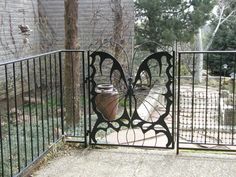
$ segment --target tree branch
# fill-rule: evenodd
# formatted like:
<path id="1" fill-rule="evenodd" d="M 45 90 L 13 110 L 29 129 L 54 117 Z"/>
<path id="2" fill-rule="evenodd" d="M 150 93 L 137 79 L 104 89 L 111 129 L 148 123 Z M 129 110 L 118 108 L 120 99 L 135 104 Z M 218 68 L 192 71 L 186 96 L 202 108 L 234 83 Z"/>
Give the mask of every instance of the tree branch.
<path id="1" fill-rule="evenodd" d="M 205 46 L 205 51 L 209 50 L 210 46 L 211 46 L 215 36 L 219 28 L 222 23 L 221 22 L 222 18 L 225 8 L 225 6 L 223 6 L 220 12 L 220 14 L 217 26 L 216 27 L 212 34 L 208 43 L 206 47 Z"/>
<path id="2" fill-rule="evenodd" d="M 222 8 L 220 10 L 220 14 L 217 26 L 216 27 L 212 34 L 208 43 L 206 47 L 205 48 L 206 51 L 209 50 L 210 46 L 211 46 L 215 36 L 220 26 L 221 25 L 228 20 L 231 16 L 235 14 L 236 10 L 236 9 L 235 9 L 228 14 L 224 19 L 223 17 L 224 11 L 228 8 L 230 8 L 225 6 L 226 5 L 222 5 Z"/>
<path id="3" fill-rule="evenodd" d="M 230 18 L 236 11 L 236 9 L 232 11 L 227 17 L 222 20 L 220 24 L 222 24 Z"/>

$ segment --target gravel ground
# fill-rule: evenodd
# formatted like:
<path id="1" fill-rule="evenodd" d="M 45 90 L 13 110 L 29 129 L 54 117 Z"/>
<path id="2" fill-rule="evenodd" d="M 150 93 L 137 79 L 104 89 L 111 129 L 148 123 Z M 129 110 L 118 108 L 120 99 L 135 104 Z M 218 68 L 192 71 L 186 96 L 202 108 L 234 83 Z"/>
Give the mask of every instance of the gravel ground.
<path id="1" fill-rule="evenodd" d="M 164 177 L 236 177 L 236 155 L 219 153 L 215 154 L 208 152 L 187 152 L 183 151 L 177 156 L 173 150 L 161 150 L 126 148 L 119 148 L 115 149 L 72 149 L 62 155 L 51 160 L 31 176 L 38 177 L 155 177 L 159 176 Z"/>

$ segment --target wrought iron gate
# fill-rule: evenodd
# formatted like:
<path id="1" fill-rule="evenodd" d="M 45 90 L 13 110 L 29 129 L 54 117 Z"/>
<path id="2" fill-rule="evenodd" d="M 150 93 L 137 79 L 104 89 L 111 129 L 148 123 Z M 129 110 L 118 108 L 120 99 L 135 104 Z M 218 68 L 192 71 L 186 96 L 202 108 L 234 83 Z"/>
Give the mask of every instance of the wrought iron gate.
<path id="1" fill-rule="evenodd" d="M 105 52 L 99 52 L 88 53 L 88 83 L 89 107 L 89 144 L 128 146 L 174 148 L 174 80 L 174 53 L 172 55 L 167 52 L 160 52 L 152 54 L 141 61 L 142 58 L 135 60 L 123 60 L 119 63 L 117 59 Z"/>

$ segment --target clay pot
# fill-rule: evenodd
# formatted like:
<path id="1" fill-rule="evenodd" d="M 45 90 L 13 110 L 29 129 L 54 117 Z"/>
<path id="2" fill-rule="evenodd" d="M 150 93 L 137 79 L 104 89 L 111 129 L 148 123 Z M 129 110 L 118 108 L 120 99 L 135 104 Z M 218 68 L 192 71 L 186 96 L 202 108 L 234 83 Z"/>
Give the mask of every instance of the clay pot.
<path id="1" fill-rule="evenodd" d="M 118 108 L 119 97 L 117 89 L 114 88 L 112 84 L 100 84 L 96 87 L 95 91 L 97 94 L 95 101 L 97 109 L 98 110 L 101 112 L 105 119 L 109 121 L 113 121 L 115 118 L 117 114 Z"/>

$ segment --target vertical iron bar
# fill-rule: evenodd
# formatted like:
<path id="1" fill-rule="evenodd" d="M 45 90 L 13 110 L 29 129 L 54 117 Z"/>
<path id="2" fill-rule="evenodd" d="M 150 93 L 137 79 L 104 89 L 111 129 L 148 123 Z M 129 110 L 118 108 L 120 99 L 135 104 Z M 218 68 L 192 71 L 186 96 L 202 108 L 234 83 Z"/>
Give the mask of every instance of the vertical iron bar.
<path id="1" fill-rule="evenodd" d="M 24 149 L 25 157 L 24 155 L 25 159 L 25 166 L 27 166 L 27 150 L 26 135 L 26 126 L 25 122 L 26 124 L 25 118 L 25 114 L 24 99 L 24 82 L 23 73 L 23 69 L 22 60 L 20 63 L 21 82 L 21 87 L 22 93 L 21 91 L 22 96 L 21 94 L 22 98 L 21 97 L 22 101 L 22 105 L 24 106 L 22 106 L 23 126 L 24 143 Z"/>
<path id="2" fill-rule="evenodd" d="M 57 57 L 55 53 L 54 57 L 55 67 L 55 72 L 54 73 L 55 77 L 54 75 L 55 79 L 55 98 L 56 112 L 56 123 L 57 129 L 56 127 L 57 131 L 57 140 L 59 137 L 59 133 L 58 128 L 59 130 L 58 114 L 58 109 L 57 108 L 58 104 L 58 100 L 57 85 Z"/>
<path id="3" fill-rule="evenodd" d="M 175 142 L 174 143 L 175 137 L 174 129 L 175 127 L 175 104 L 176 106 L 175 101 L 175 95 L 176 97 L 175 92 L 175 69 L 176 55 L 174 50 L 173 52 L 173 62 L 172 60 L 173 64 L 172 77 L 172 98 L 173 96 L 172 101 L 173 101 L 172 104 L 172 148 L 174 148 Z"/>
<path id="4" fill-rule="evenodd" d="M 27 60 L 27 71 L 28 87 L 28 93 L 29 101 L 28 99 L 29 103 L 29 107 L 30 121 L 30 131 L 31 147 L 31 160 L 33 161 L 34 156 L 33 145 L 33 137 L 32 122 L 32 117 L 31 102 L 31 93 L 30 80 L 29 65 L 29 60 Z"/>
<path id="5" fill-rule="evenodd" d="M 59 52 L 59 64 L 60 80 L 60 96 L 61 112 L 61 123 L 62 131 L 62 135 L 64 135 L 64 112 L 63 108 L 64 110 L 63 106 L 64 108 L 63 99 L 63 87 L 62 72 L 62 59 L 61 52 Z"/>
<path id="6" fill-rule="evenodd" d="M 222 68 L 222 53 L 220 56 L 220 73 L 219 88 L 219 92 L 218 107 L 218 124 L 217 139 L 217 144 L 221 143 L 220 142 L 220 124 L 221 110 L 221 103 L 220 105 L 221 99 L 221 86 L 222 88 L 221 84 L 222 80 L 221 76 Z"/>
<path id="7" fill-rule="evenodd" d="M 49 126 L 50 128 L 49 121 L 49 114 L 48 101 L 49 103 L 48 96 L 48 85 L 47 70 L 47 56 L 45 56 L 44 59 L 45 74 L 45 80 L 46 94 L 46 111 L 47 123 L 47 127 L 48 141 L 48 146 L 50 143 L 50 137 Z"/>
<path id="8" fill-rule="evenodd" d="M 42 139 L 43 147 L 43 151 L 45 151 L 45 139 L 44 135 L 45 137 L 44 130 L 44 116 L 42 115 L 44 115 L 43 111 L 44 113 L 43 109 L 44 111 L 43 101 L 43 97 L 42 82 L 42 61 L 41 63 L 42 58 L 40 56 L 39 59 L 39 69 L 40 85 L 40 94 L 41 110 L 41 115 L 42 131 Z"/>
<path id="9" fill-rule="evenodd" d="M 194 134 L 194 95 L 195 95 L 194 91 L 195 87 L 194 88 L 195 80 L 195 62 L 196 56 L 194 53 L 193 60 L 193 68 L 192 83 L 192 106 L 191 104 L 192 108 L 192 114 L 191 129 L 191 142 L 193 142 Z"/>
<path id="10" fill-rule="evenodd" d="M 207 120 L 208 116 L 207 117 L 208 111 L 208 81 L 209 67 L 209 55 L 207 52 L 206 65 L 206 72 L 207 70 L 206 77 L 206 93 L 205 97 L 206 97 L 205 99 L 206 103 L 205 107 L 206 105 L 205 112 L 205 133 L 204 137 L 205 135 L 204 140 L 205 144 L 206 144 L 207 132 L 207 122 L 208 124 Z"/>
<path id="11" fill-rule="evenodd" d="M 16 82 L 16 74 L 15 67 L 15 63 L 13 63 L 13 83 L 14 87 L 13 85 L 14 89 L 13 87 L 14 91 L 14 101 L 16 121 L 16 133 L 17 143 L 16 141 L 17 145 L 17 156 L 18 162 L 17 160 L 18 166 L 18 172 L 20 172 L 21 165 L 20 160 L 20 151 L 19 136 L 19 130 L 18 117 L 18 113 L 17 98 Z"/>
<path id="12" fill-rule="evenodd" d="M 91 93 L 90 88 L 91 90 L 90 86 L 91 82 L 90 78 L 91 80 L 90 73 L 90 51 L 87 52 L 88 67 L 88 102 L 89 100 L 88 105 L 89 112 L 88 110 L 89 116 L 89 133 L 90 133 L 92 128 L 91 125 L 91 98 L 90 91 Z M 89 144 L 93 143 L 91 142 L 91 138 L 89 135 Z"/>
<path id="13" fill-rule="evenodd" d="M 83 105 L 84 107 L 84 111 L 83 109 L 84 113 L 84 135 L 85 147 L 87 147 L 87 125 L 86 116 L 87 118 L 86 109 L 86 88 L 85 90 L 86 85 L 85 70 L 85 60 L 84 62 L 85 58 L 85 54 L 83 50 L 82 52 L 82 62 L 83 78 L 83 99 L 84 105 Z"/>
<path id="14" fill-rule="evenodd" d="M 233 111 L 232 126 L 232 145 L 234 145 L 234 131 L 235 117 L 235 81 L 236 77 L 235 79 L 236 67 L 236 53 L 234 53 L 234 70 L 233 74 L 234 72 L 233 81 L 233 101 L 232 99 L 233 103 Z"/>
<path id="15" fill-rule="evenodd" d="M 2 177 L 4 177 L 4 158 L 3 145 L 2 138 L 3 140 L 2 131 L 2 116 L 0 111 L 0 143 L 1 147 L 0 145 L 1 153 L 1 173 Z"/>
<path id="16" fill-rule="evenodd" d="M 51 114 L 52 124 L 52 130 L 53 142 L 55 142 L 54 126 L 54 122 L 53 107 L 54 102 L 53 99 L 53 88 L 52 73 L 52 57 L 50 53 L 49 65 L 50 67 L 49 66 L 50 70 L 50 92 L 51 96 L 50 94 L 51 99 L 51 103 L 50 101 L 51 107 L 51 113 L 52 115 Z"/>
<path id="17" fill-rule="evenodd" d="M 75 89 L 76 89 L 74 81 L 74 66 L 73 66 L 75 58 L 73 57 L 71 56 L 73 56 L 73 52 L 71 52 L 70 55 L 72 67 L 72 88 L 73 86 L 72 95 L 72 108 L 73 112 L 72 110 L 73 124 L 73 133 L 74 137 L 76 134 L 75 131 L 76 133 L 75 120 Z"/>
<path id="18" fill-rule="evenodd" d="M 130 92 L 129 94 L 129 113 L 130 111 L 129 115 L 131 118 L 132 114 L 132 96 Z"/>
<path id="19" fill-rule="evenodd" d="M 180 79 L 181 75 L 180 77 L 181 70 L 180 72 L 181 68 L 181 53 L 178 53 L 178 73 L 177 77 L 178 81 L 178 85 L 177 100 L 177 146 L 176 144 L 177 148 L 176 146 L 177 152 L 175 153 L 179 154 L 179 137 L 180 135 L 179 133 L 180 129 L 179 131 L 180 127 L 180 81 L 181 81 Z"/>
<path id="20" fill-rule="evenodd" d="M 35 98 L 35 109 L 36 125 L 36 130 L 37 146 L 37 154 L 39 157 L 40 152 L 39 143 L 39 131 L 38 116 L 38 111 L 37 107 L 38 105 L 37 92 L 37 88 L 36 73 L 36 69 L 35 58 L 33 58 L 33 70 L 34 80 L 34 84 L 35 96 L 34 94 Z"/>
<path id="21" fill-rule="evenodd" d="M 128 82 L 128 86 L 129 88 L 127 89 L 130 90 L 130 91 L 128 91 L 129 100 L 129 115 L 131 119 L 132 113 L 132 95 L 130 95 L 134 93 L 132 91 L 131 93 L 132 87 L 131 89 L 132 85 L 132 78 L 129 78 Z"/>
<path id="22" fill-rule="evenodd" d="M 9 143 L 8 141 L 9 145 L 9 150 L 10 158 L 9 156 L 10 164 L 10 173 L 12 177 L 13 175 L 13 169 L 12 156 L 12 152 L 11 137 L 11 129 L 10 131 L 11 126 L 9 125 L 11 125 L 10 118 L 10 112 L 9 97 L 8 81 L 8 69 L 6 64 L 5 67 L 5 75 L 6 89 L 6 93 L 7 107 L 7 111 L 8 127 L 8 131 Z"/>

